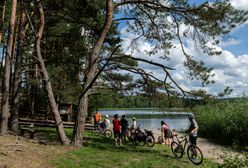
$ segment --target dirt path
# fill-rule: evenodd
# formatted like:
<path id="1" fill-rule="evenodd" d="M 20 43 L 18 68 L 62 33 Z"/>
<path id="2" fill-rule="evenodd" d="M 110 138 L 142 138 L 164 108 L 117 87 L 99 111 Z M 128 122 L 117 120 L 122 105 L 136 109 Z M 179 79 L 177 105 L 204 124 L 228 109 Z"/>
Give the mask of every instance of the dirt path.
<path id="1" fill-rule="evenodd" d="M 234 156 L 234 155 L 239 153 L 230 150 L 226 147 L 210 141 L 207 139 L 202 138 L 198 138 L 197 141 L 197 146 L 202 150 L 204 158 L 207 158 L 219 163 L 222 163 L 225 158 L 228 157 Z M 152 131 L 154 132 L 155 140 L 156 140 L 159 138 L 157 137 L 161 135 L 160 129 Z M 184 135 L 180 133 L 177 133 L 179 137 L 182 136 Z"/>
<path id="2" fill-rule="evenodd" d="M 0 135 L 0 168 L 44 168 L 51 167 L 51 165 L 47 162 L 54 159 L 65 152 L 67 149 L 59 144 L 57 145 L 52 144 L 54 145 L 41 144 L 41 142 L 34 140 L 27 139 L 19 136 L 9 135 Z M 68 148 L 72 148 L 70 147 L 65 147 Z"/>

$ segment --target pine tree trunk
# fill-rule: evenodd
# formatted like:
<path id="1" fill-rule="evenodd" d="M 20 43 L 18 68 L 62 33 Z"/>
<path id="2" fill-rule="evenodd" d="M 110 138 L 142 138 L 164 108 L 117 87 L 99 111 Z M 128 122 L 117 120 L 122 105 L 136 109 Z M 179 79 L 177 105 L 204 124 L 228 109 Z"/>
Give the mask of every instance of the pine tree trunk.
<path id="1" fill-rule="evenodd" d="M 8 37 L 7 49 L 6 53 L 6 57 L 4 71 L 3 90 L 3 97 L 2 112 L 1 119 L 0 132 L 2 133 L 6 133 L 8 129 L 8 119 L 10 110 L 9 107 L 9 94 L 10 72 L 10 68 L 11 70 L 10 63 L 11 55 L 13 43 L 13 39 L 15 23 L 16 13 L 17 0 L 11 0 L 11 6 L 10 21 Z"/>
<path id="2" fill-rule="evenodd" d="M 2 39 L 2 35 L 4 30 L 5 18 L 6 4 L 6 0 L 2 0 L 1 4 L 2 2 L 1 6 L 2 4 L 2 11 L 1 20 L 0 35 L 0 44 L 1 46 Z"/>
<path id="3" fill-rule="evenodd" d="M 76 125 L 76 131 L 74 139 L 75 141 L 75 146 L 82 146 L 83 144 L 83 138 L 82 136 L 84 133 L 85 118 L 87 117 L 88 111 L 88 107 L 84 107 L 84 106 L 88 106 L 88 96 L 90 89 L 89 87 L 88 87 L 93 80 L 98 71 L 99 59 L 100 50 L 101 50 L 104 41 L 109 31 L 112 24 L 113 11 L 113 7 L 112 0 L 106 0 L 106 16 L 105 23 L 103 29 L 94 46 L 93 49 L 92 53 L 89 59 L 89 64 L 87 68 L 87 72 L 84 79 L 83 89 L 84 95 L 82 95 L 79 99 L 79 108 L 77 116 Z M 80 127 L 82 128 L 77 128 Z"/>
<path id="4" fill-rule="evenodd" d="M 11 117 L 10 120 L 10 128 L 13 132 L 17 132 L 18 130 L 18 125 L 19 107 L 20 90 L 21 80 L 21 73 L 23 54 L 23 46 L 25 35 L 25 27 L 24 29 L 25 16 L 26 16 L 23 10 L 22 11 L 21 16 L 19 24 L 18 44 L 17 49 L 16 62 L 14 74 L 13 90 L 12 99 Z"/>
<path id="5" fill-rule="evenodd" d="M 78 124 L 76 128 L 75 141 L 75 146 L 81 147 L 83 144 L 83 134 L 85 126 L 86 116 L 87 118 L 87 113 L 80 113 L 80 111 L 82 111 L 87 112 L 88 110 L 88 96 L 87 94 L 83 96 L 79 103 L 79 107 L 78 111 L 79 111 L 77 118 L 77 124 Z"/>
<path id="6" fill-rule="evenodd" d="M 44 17 L 44 13 L 42 5 L 40 1 L 41 0 L 36 0 L 37 5 L 39 12 L 40 21 L 38 30 L 36 36 L 35 49 L 36 47 L 36 53 L 40 68 L 41 68 L 41 73 L 45 86 L 45 87 L 49 101 L 50 106 L 54 117 L 57 131 L 61 144 L 69 144 L 69 140 L 66 135 L 64 129 L 64 127 L 62 123 L 61 117 L 56 104 L 53 92 L 51 83 L 45 66 L 41 53 L 41 47 L 40 49 L 41 40 L 43 33 L 45 21 Z"/>

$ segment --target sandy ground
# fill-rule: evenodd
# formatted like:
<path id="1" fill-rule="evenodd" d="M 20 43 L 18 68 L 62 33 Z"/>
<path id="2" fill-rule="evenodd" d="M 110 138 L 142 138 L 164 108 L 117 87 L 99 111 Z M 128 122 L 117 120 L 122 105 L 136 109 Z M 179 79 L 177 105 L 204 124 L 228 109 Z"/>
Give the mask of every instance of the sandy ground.
<path id="1" fill-rule="evenodd" d="M 239 153 L 232 151 L 228 148 L 224 146 L 218 144 L 210 141 L 207 139 L 202 138 L 198 138 L 197 141 L 197 145 L 201 150 L 203 154 L 204 158 L 207 158 L 212 160 L 213 161 L 220 163 L 222 163 L 225 158 L 228 157 L 234 156 L 234 155 Z M 161 137 L 161 133 L 159 129 L 155 130 L 153 130 L 154 135 L 156 142 L 158 138 L 160 135 Z M 178 137 L 185 135 L 181 133 L 175 133 L 178 134 Z"/>
<path id="2" fill-rule="evenodd" d="M 60 144 L 54 145 L 55 144 L 50 145 L 46 144 L 45 143 L 40 141 L 36 138 L 37 139 L 31 140 L 31 139 L 13 135 L 0 135 L 0 168 L 45 168 L 49 167 L 50 168 L 52 166 L 47 162 L 54 159 L 68 150 L 69 150 L 74 147 L 63 146 L 59 145 Z"/>

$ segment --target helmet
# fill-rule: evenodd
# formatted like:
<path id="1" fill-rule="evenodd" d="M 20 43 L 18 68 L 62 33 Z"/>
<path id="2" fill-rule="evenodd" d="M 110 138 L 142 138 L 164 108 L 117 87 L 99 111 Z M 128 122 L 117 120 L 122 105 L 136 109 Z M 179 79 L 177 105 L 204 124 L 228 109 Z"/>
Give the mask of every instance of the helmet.
<path id="1" fill-rule="evenodd" d="M 110 116 L 106 115 L 104 116 L 107 118 Z"/>
<path id="2" fill-rule="evenodd" d="M 136 120 L 135 116 L 134 118 L 133 116 L 133 120 Z"/>
<path id="3" fill-rule="evenodd" d="M 194 117 L 195 119 L 194 114 L 190 113 L 188 116 L 189 119 L 194 119 Z"/>

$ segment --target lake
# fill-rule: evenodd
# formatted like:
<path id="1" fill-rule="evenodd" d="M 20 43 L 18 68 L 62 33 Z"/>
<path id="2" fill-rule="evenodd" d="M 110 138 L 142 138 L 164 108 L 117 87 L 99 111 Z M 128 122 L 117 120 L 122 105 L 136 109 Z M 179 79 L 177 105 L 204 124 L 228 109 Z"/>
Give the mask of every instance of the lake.
<path id="1" fill-rule="evenodd" d="M 110 119 L 110 121 L 112 121 L 114 114 L 118 114 L 120 120 L 122 115 L 126 115 L 126 117 L 128 121 L 130 126 L 132 125 L 132 117 L 136 118 L 137 125 L 140 125 L 141 130 L 142 129 L 155 130 L 160 129 L 160 125 L 162 119 L 163 120 L 169 125 L 171 129 L 175 129 L 178 131 L 182 131 L 186 130 L 189 126 L 188 113 L 186 112 L 165 112 L 157 111 L 149 110 L 151 111 L 143 110 L 97 110 L 101 113 L 102 117 L 102 119 L 105 115 L 109 115 Z"/>

